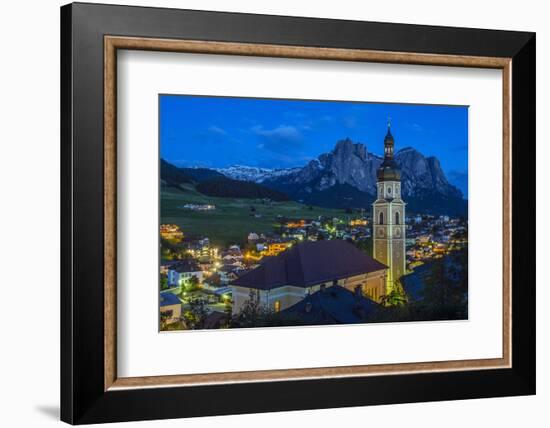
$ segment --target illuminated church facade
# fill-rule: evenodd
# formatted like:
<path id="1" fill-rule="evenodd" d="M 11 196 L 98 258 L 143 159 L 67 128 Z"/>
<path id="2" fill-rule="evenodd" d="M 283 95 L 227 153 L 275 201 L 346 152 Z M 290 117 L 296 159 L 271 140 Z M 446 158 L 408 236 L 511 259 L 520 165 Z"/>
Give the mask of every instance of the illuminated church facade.
<path id="1" fill-rule="evenodd" d="M 388 121 L 388 129 L 384 141 L 384 159 L 377 173 L 377 197 L 373 204 L 373 258 L 389 267 L 386 278 L 386 294 L 391 292 L 399 278 L 405 274 L 405 242 L 406 238 L 405 221 L 405 208 L 406 204 L 401 197 L 401 173 L 394 159 L 394 139 L 390 130 L 390 124 Z"/>

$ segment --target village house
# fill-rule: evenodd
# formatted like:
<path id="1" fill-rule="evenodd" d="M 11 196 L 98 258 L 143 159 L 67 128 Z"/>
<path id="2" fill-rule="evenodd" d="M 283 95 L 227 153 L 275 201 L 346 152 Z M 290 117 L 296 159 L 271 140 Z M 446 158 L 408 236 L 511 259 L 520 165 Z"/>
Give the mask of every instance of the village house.
<path id="1" fill-rule="evenodd" d="M 160 234 L 162 238 L 167 240 L 180 242 L 185 236 L 178 225 L 172 224 L 160 224 Z"/>
<path id="2" fill-rule="evenodd" d="M 244 256 L 235 256 L 227 255 L 222 258 L 222 266 L 231 269 L 239 268 L 243 268 L 244 266 L 243 260 Z"/>
<path id="3" fill-rule="evenodd" d="M 267 248 L 263 253 L 264 256 L 275 256 L 283 252 L 288 248 L 292 246 L 292 241 L 284 241 L 282 242 L 271 242 L 267 244 Z"/>
<path id="4" fill-rule="evenodd" d="M 432 236 L 428 234 L 426 235 L 421 235 L 416 238 L 418 239 L 416 239 L 419 244 L 427 244 L 431 242 L 432 240 Z"/>
<path id="5" fill-rule="evenodd" d="M 322 240 L 317 242 L 309 241 L 298 244 L 276 256 L 265 260 L 256 268 L 248 272 L 231 283 L 234 314 L 238 313 L 249 299 L 253 299 L 277 312 L 291 307 L 309 295 L 326 288 L 340 286 L 355 293 L 358 286 L 362 294 L 377 302 L 386 292 L 386 282 L 387 266 L 375 260 L 349 243 L 341 240 Z"/>
<path id="6" fill-rule="evenodd" d="M 294 240 L 298 240 L 300 241 L 304 240 L 307 235 L 307 234 L 306 230 L 302 229 L 297 229 L 285 234 L 284 236 L 288 238 L 290 238 Z"/>
<path id="7" fill-rule="evenodd" d="M 242 257 L 242 253 L 240 247 L 237 245 L 231 245 L 228 250 L 227 253 L 227 255 L 229 255 L 233 257 Z"/>
<path id="8" fill-rule="evenodd" d="M 192 204 L 188 203 L 181 206 L 180 208 L 187 209 L 195 211 L 207 211 L 214 210 L 216 209 L 215 205 L 207 204 Z"/>
<path id="9" fill-rule="evenodd" d="M 168 275 L 169 270 L 174 268 L 179 264 L 181 263 L 181 260 L 162 260 L 160 266 L 160 273 L 166 275 Z"/>
<path id="10" fill-rule="evenodd" d="M 247 239 L 249 243 L 253 244 L 253 243 L 257 242 L 260 238 L 258 234 L 254 232 L 250 232 L 248 235 Z"/>
<path id="11" fill-rule="evenodd" d="M 191 260 L 182 260 L 182 261 L 168 270 L 168 275 L 167 277 L 169 286 L 180 286 L 184 282 L 194 276 L 202 283 L 203 277 L 203 273 L 198 265 L 195 261 Z"/>
<path id="12" fill-rule="evenodd" d="M 208 263 L 213 259 L 218 258 L 218 249 L 214 247 L 210 246 L 210 242 L 208 237 L 205 237 L 194 242 L 190 243 L 188 251 L 193 257 L 202 261 Z"/>
<path id="13" fill-rule="evenodd" d="M 232 281 L 236 280 L 238 278 L 237 274 L 233 271 L 229 271 L 219 270 L 218 272 L 220 276 L 220 282 L 223 284 L 228 284 Z"/>
<path id="14" fill-rule="evenodd" d="M 298 220 L 294 220 L 288 221 L 285 225 L 287 228 L 292 229 L 302 228 L 306 226 L 310 221 L 311 220 L 300 219 Z"/>
<path id="15" fill-rule="evenodd" d="M 320 290 L 306 297 L 294 305 L 281 312 L 281 318 L 291 321 L 298 320 L 301 324 L 311 325 L 334 324 L 348 324 L 366 322 L 371 314 L 376 311 L 378 305 L 370 299 L 363 296 L 359 288 L 354 292 L 337 285 L 332 287 Z"/>
<path id="16" fill-rule="evenodd" d="M 352 219 L 350 222 L 350 226 L 354 227 L 357 226 L 366 226 L 368 225 L 368 221 L 367 220 L 363 218 L 358 218 L 360 219 Z"/>
<path id="17" fill-rule="evenodd" d="M 181 302 L 177 296 L 169 292 L 160 293 L 160 309 L 161 319 L 163 319 L 166 324 L 169 324 L 180 320 L 181 316 Z"/>

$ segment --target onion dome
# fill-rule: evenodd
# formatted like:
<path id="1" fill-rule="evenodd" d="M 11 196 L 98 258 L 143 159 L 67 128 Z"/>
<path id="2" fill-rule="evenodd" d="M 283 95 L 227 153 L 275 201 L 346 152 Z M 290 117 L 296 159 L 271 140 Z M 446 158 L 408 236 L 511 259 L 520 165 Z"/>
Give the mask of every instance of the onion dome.
<path id="1" fill-rule="evenodd" d="M 393 157 L 394 153 L 394 139 L 390 129 L 391 124 L 388 120 L 388 126 L 387 133 L 384 139 L 384 159 L 381 165 L 377 171 L 377 177 L 378 181 L 400 181 L 401 177 L 400 171 Z"/>

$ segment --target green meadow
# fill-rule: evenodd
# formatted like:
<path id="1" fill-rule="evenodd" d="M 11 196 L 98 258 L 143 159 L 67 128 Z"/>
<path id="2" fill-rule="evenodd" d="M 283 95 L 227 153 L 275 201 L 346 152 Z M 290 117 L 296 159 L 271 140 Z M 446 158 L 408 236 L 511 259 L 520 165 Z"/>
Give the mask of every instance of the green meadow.
<path id="1" fill-rule="evenodd" d="M 234 243 L 241 244 L 245 242 L 250 232 L 263 233 L 273 232 L 278 227 L 277 216 L 295 219 L 303 218 L 314 219 L 321 215 L 331 217 L 337 217 L 343 220 L 349 220 L 352 216 L 339 209 L 311 207 L 292 201 L 266 203 L 261 200 L 211 197 L 198 193 L 191 185 L 181 190 L 170 188 L 161 190 L 161 223 L 178 224 L 186 236 L 208 236 L 213 244 L 223 246 L 229 245 Z M 196 211 L 180 208 L 183 204 L 211 204 L 216 206 L 216 210 L 206 211 Z"/>

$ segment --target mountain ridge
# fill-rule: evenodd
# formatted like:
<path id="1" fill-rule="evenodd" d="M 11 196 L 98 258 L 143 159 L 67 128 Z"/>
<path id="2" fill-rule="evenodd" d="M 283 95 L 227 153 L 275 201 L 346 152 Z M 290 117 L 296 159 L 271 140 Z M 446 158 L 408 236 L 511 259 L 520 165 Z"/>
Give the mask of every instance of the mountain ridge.
<path id="1" fill-rule="evenodd" d="M 270 174 L 268 169 L 262 168 L 261 183 L 266 186 L 284 192 L 294 199 L 306 203 L 332 207 L 351 207 L 365 204 L 367 200 L 372 201 L 376 192 L 376 172 L 384 158 L 368 151 L 366 145 L 347 138 L 337 142 L 334 149 L 311 160 L 301 168 L 280 169 L 276 174 Z M 449 182 L 437 158 L 433 156 L 425 156 L 413 147 L 408 146 L 396 151 L 394 158 L 401 171 L 403 196 L 409 204 L 409 209 L 427 214 L 432 209 L 439 213 L 458 215 L 467 215 L 467 202 L 458 188 Z M 344 190 L 345 198 L 338 195 L 334 190 L 335 185 Z M 231 176 L 231 168 L 216 170 Z M 368 197 L 353 191 L 348 186 L 368 195 Z M 244 179 L 255 180 L 254 176 L 250 175 Z"/>
<path id="2" fill-rule="evenodd" d="M 171 164 L 162 158 L 160 164 L 160 174 L 161 184 L 167 187 L 171 187 L 185 191 L 185 185 L 193 185 L 197 191 L 207 196 L 220 197 L 252 199 L 262 199 L 266 198 L 276 201 L 285 201 L 289 200 L 288 196 L 279 190 L 273 189 L 251 181 L 241 181 L 232 179 L 212 169 L 204 168 L 192 168 L 178 167 Z"/>
<path id="3" fill-rule="evenodd" d="M 288 196 L 289 198 L 303 203 L 333 208 L 364 208 L 372 203 L 375 197 L 377 180 L 376 173 L 384 158 L 368 151 L 365 144 L 346 138 L 337 142 L 332 150 L 309 161 L 304 166 L 284 169 L 274 169 L 236 165 L 224 168 L 208 169 L 179 168 L 187 175 L 213 178 L 220 180 L 221 175 L 237 183 L 253 183 Z M 449 182 L 436 156 L 425 156 L 414 148 L 409 146 L 398 150 L 393 157 L 401 171 L 402 193 L 409 212 L 467 216 L 467 201 L 460 190 Z"/>
<path id="4" fill-rule="evenodd" d="M 288 168 L 276 168 L 274 169 L 241 165 L 234 165 L 224 168 L 215 168 L 214 170 L 230 178 L 243 181 L 252 181 L 257 183 L 261 183 L 267 179 L 274 178 L 274 177 L 286 175 L 300 169 L 300 167 Z"/>

